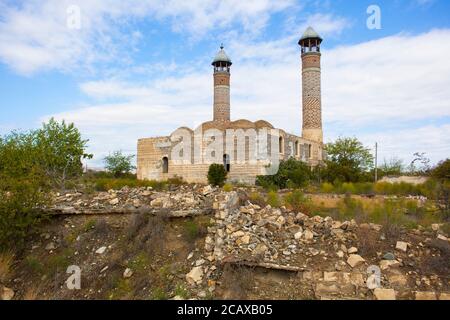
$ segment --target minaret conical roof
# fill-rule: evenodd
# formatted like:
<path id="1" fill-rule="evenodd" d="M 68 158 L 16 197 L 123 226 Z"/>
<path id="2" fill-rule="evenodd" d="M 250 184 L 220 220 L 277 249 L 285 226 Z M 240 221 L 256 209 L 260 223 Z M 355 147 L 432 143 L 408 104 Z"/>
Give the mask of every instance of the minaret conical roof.
<path id="1" fill-rule="evenodd" d="M 220 48 L 220 49 L 217 53 L 212 63 L 213 65 L 217 62 L 227 62 L 231 64 L 231 60 L 226 53 L 223 48 L 224 48 L 222 44 Z"/>
<path id="2" fill-rule="evenodd" d="M 310 26 L 305 30 L 305 31 L 302 36 L 300 40 L 301 41 L 307 39 L 317 38 L 321 40 L 323 40 L 322 39 L 316 31 Z"/>

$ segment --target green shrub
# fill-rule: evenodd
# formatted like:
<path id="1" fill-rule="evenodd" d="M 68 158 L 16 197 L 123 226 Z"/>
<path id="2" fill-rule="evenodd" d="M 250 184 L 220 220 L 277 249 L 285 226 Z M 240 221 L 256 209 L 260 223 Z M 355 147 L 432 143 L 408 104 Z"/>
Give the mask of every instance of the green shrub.
<path id="1" fill-rule="evenodd" d="M 305 214 L 310 214 L 312 210 L 312 204 L 311 200 L 307 197 L 299 190 L 295 190 L 285 195 L 284 200 L 285 204 L 293 210 L 296 211 L 301 212 Z"/>
<path id="2" fill-rule="evenodd" d="M 291 159 L 281 161 L 279 167 L 278 171 L 275 175 L 267 176 L 258 176 L 256 180 L 256 184 L 264 187 L 269 190 L 273 186 L 283 189 L 288 188 L 298 188 L 305 187 L 308 183 L 312 177 L 312 173 L 310 167 L 306 163 L 302 161 L 298 161 L 293 158 L 289 158 Z"/>
<path id="3" fill-rule="evenodd" d="M 334 187 L 333 184 L 326 182 L 324 183 L 322 183 L 321 186 L 320 191 L 324 193 L 332 193 L 334 191 Z"/>
<path id="4" fill-rule="evenodd" d="M 281 206 L 281 202 L 277 192 L 275 191 L 270 191 L 267 195 L 267 204 L 271 206 L 272 207 L 279 207 Z"/>
<path id="5" fill-rule="evenodd" d="M 233 186 L 230 184 L 228 183 L 223 186 L 223 190 L 226 192 L 231 192 L 233 190 Z"/>
<path id="6" fill-rule="evenodd" d="M 225 182 L 227 174 L 227 173 L 224 166 L 220 164 L 211 164 L 209 167 L 207 178 L 208 178 L 208 183 L 215 186 L 223 186 Z"/>
<path id="7" fill-rule="evenodd" d="M 251 192 L 248 197 L 250 202 L 253 204 L 254 204 L 258 205 L 262 207 L 266 206 L 266 203 L 264 199 L 260 193 L 258 192 Z"/>

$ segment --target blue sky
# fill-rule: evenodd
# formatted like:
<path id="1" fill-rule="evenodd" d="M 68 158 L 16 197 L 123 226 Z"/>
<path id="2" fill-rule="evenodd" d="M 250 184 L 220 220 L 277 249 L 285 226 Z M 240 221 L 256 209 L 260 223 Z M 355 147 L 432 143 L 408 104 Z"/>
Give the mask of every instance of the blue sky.
<path id="1" fill-rule="evenodd" d="M 331 141 L 340 136 L 356 136 L 369 146 L 379 142 L 381 158 L 398 157 L 409 163 L 415 151 L 425 152 L 435 162 L 450 156 L 450 2 L 443 0 L 400 0 L 380 1 L 348 0 L 326 1 L 263 0 L 249 1 L 196 1 L 72 0 L 16 1 L 0 0 L 0 135 L 15 129 L 35 128 L 51 116 L 75 122 L 89 142 L 89 149 L 95 156 L 90 165 L 100 166 L 102 158 L 110 152 L 119 149 L 135 154 L 137 138 L 169 134 L 179 126 L 195 126 L 212 118 L 212 79 L 210 62 L 222 41 L 233 62 L 231 96 L 232 118 L 264 119 L 298 135 L 301 129 L 301 81 L 299 49 L 296 42 L 309 24 L 323 36 L 322 85 L 325 141 Z M 367 29 L 367 7 L 374 4 L 381 9 L 381 30 Z M 75 16 L 72 5 L 79 9 L 81 28 L 69 28 L 68 23 Z"/>

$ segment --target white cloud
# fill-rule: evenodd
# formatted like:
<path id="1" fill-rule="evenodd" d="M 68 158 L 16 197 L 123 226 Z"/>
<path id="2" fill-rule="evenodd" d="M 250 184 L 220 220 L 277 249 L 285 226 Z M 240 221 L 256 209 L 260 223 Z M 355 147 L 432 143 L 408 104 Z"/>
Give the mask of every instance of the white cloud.
<path id="1" fill-rule="evenodd" d="M 450 30 L 436 30 L 420 35 L 398 35 L 356 45 L 340 47 L 323 52 L 322 85 L 325 140 L 329 141 L 339 135 L 360 137 L 367 145 L 378 141 L 387 159 L 390 153 L 406 158 L 416 151 L 424 151 L 435 161 L 447 157 L 450 152 L 450 126 L 446 124 L 424 126 L 425 121 L 435 121 L 450 116 L 450 59 Z M 212 77 L 209 65 L 183 76 L 162 78 L 146 83 L 132 83 L 116 80 L 91 81 L 80 85 L 83 92 L 97 99 L 120 99 L 120 103 L 99 104 L 62 113 L 56 116 L 75 122 L 91 140 L 92 148 L 101 155 L 118 148 L 134 150 L 137 138 L 168 134 L 179 126 L 195 126 L 212 118 Z M 232 118 L 264 119 L 283 129 L 299 134 L 301 129 L 301 91 L 300 54 L 296 42 L 289 37 L 272 42 L 244 44 L 236 42 L 231 44 L 229 53 L 235 62 L 232 68 Z M 239 55 L 244 57 L 240 62 Z"/>
<path id="2" fill-rule="evenodd" d="M 237 25 L 241 26 L 246 34 L 257 34 L 262 31 L 272 13 L 283 10 L 292 5 L 292 0 L 273 1 L 267 0 L 253 0 L 249 1 L 233 0 L 224 1 L 212 0 L 167 0 L 124 0 L 120 1 L 102 0 L 28 0 L 15 5 L 0 4 L 0 60 L 21 74 L 28 75 L 44 70 L 70 71 L 84 69 L 91 71 L 95 63 L 112 61 L 116 64 L 128 62 L 126 52 L 134 49 L 141 36 L 139 32 L 133 29 L 129 22 L 138 19 L 155 19 L 163 21 L 168 20 L 174 31 L 182 33 L 192 38 L 200 38 L 212 29 L 219 30 Z M 80 7 L 81 29 L 69 29 L 66 22 L 74 15 L 66 10 L 73 5 Z"/>

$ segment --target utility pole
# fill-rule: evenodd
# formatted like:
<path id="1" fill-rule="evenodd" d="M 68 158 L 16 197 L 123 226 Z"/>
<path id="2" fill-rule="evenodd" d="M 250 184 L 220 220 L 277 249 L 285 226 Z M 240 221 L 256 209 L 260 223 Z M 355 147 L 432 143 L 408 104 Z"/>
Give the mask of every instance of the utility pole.
<path id="1" fill-rule="evenodd" d="M 377 175 L 377 153 L 378 145 L 376 141 L 375 146 L 375 183 L 377 183 L 378 176 Z"/>

